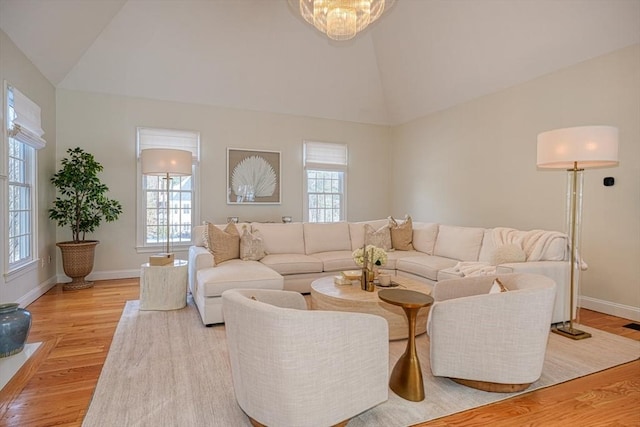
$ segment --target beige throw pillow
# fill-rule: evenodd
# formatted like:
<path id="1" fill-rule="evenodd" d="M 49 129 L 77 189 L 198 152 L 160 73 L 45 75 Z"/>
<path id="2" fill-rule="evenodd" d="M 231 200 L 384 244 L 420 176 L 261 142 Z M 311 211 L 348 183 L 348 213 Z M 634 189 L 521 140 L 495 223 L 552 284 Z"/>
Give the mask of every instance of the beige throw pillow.
<path id="1" fill-rule="evenodd" d="M 526 261 L 526 255 L 522 248 L 517 244 L 505 244 L 496 248 L 493 253 L 491 257 L 490 263 L 493 265 L 498 265 L 507 263 L 524 262 Z"/>
<path id="2" fill-rule="evenodd" d="M 240 240 L 240 258 L 245 261 L 254 260 L 252 261 L 257 261 L 263 258 L 266 254 L 264 248 L 263 239 L 259 236 L 257 231 L 254 235 L 249 231 L 247 226 L 245 224 Z"/>
<path id="3" fill-rule="evenodd" d="M 492 287 L 490 289 L 489 294 L 507 292 L 508 290 L 501 282 L 498 278 L 496 278 L 493 283 Z"/>
<path id="4" fill-rule="evenodd" d="M 414 248 L 412 244 L 413 231 L 412 220 L 409 215 L 405 215 L 404 223 L 400 224 L 391 216 L 389 216 L 389 222 L 391 242 L 393 249 L 405 251 L 413 250 Z"/>
<path id="5" fill-rule="evenodd" d="M 236 226 L 232 223 L 227 224 L 224 230 L 221 230 L 213 224 L 208 223 L 205 228 L 204 235 L 204 239 L 205 247 L 214 255 L 214 266 L 231 259 L 238 259 L 240 256 L 240 237 Z"/>
<path id="6" fill-rule="evenodd" d="M 383 249 L 386 251 L 391 251 L 393 248 L 391 242 L 391 238 L 389 226 L 385 225 L 376 231 L 371 225 L 365 223 L 364 228 L 365 232 L 365 236 L 364 241 L 365 245 L 372 245 Z"/>

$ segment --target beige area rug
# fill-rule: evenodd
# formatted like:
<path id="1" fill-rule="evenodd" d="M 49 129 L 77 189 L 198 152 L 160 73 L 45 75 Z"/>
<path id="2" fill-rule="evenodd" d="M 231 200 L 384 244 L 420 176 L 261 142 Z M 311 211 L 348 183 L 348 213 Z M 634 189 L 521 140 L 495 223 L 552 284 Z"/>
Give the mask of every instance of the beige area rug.
<path id="1" fill-rule="evenodd" d="M 229 427 L 251 425 L 237 404 L 234 396 L 223 326 L 204 327 L 191 300 L 185 309 L 173 311 L 138 311 L 139 301 L 128 301 L 117 329 L 83 426 L 222 426 Z M 399 397 L 390 390 L 388 401 L 349 421 L 349 427 L 362 426 L 407 426 L 502 400 L 522 393 L 503 394 L 478 391 L 457 384 L 447 379 L 433 377 L 430 372 L 428 340 L 425 333 L 416 339 L 425 383 L 426 399 L 421 402 L 410 402 Z M 542 377 L 525 392 L 553 385 L 637 359 L 640 355 L 640 342 L 581 326 L 594 335 L 590 340 L 574 341 L 551 333 Z M 404 350 L 406 340 L 390 342 L 390 370 Z"/>

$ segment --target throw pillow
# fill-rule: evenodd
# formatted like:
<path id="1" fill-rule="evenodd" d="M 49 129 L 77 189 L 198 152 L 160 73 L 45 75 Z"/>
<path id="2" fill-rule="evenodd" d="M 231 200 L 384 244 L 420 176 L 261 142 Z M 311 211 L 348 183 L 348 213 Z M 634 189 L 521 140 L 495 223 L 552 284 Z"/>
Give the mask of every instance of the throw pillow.
<path id="1" fill-rule="evenodd" d="M 409 215 L 405 215 L 404 223 L 400 224 L 391 216 L 388 216 L 389 222 L 391 242 L 393 249 L 405 251 L 413 250 L 414 248 L 412 244 L 413 230 L 412 220 Z"/>
<path id="2" fill-rule="evenodd" d="M 266 254 L 264 248 L 263 239 L 259 236 L 257 232 L 253 234 L 249 232 L 248 227 L 244 224 L 242 234 L 240 238 L 240 258 L 245 261 L 257 261 L 263 258 Z"/>
<path id="3" fill-rule="evenodd" d="M 204 235 L 205 233 L 204 239 L 205 247 L 214 255 L 214 266 L 228 260 L 240 258 L 240 237 L 236 226 L 232 223 L 227 224 L 224 230 L 222 230 L 212 224 L 208 223 L 205 228 Z"/>
<path id="4" fill-rule="evenodd" d="M 372 245 L 380 248 L 386 251 L 391 251 L 392 249 L 390 230 L 388 225 L 386 225 L 377 230 L 376 230 L 370 225 L 365 223 L 364 228 L 365 232 L 365 236 L 364 241 L 365 245 Z"/>
<path id="5" fill-rule="evenodd" d="M 517 244 L 505 244 L 496 248 L 493 253 L 489 262 L 493 265 L 498 265 L 507 263 L 522 262 L 526 262 L 526 255 L 522 248 Z"/>
<path id="6" fill-rule="evenodd" d="M 492 287 L 490 289 L 489 294 L 507 292 L 508 290 L 501 282 L 498 278 L 496 278 L 493 283 Z"/>

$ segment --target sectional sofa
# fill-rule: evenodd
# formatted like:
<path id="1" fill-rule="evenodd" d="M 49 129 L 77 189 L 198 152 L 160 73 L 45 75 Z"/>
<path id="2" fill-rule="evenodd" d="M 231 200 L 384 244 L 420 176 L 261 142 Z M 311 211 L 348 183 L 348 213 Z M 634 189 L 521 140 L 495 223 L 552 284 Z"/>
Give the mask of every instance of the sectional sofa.
<path id="1" fill-rule="evenodd" d="M 206 226 L 196 226 L 193 230 L 195 241 L 189 250 L 189 287 L 204 324 L 209 325 L 223 322 L 221 294 L 227 289 L 244 288 L 282 289 L 308 293 L 312 282 L 317 278 L 337 275 L 340 271 L 358 269 L 352 257 L 352 251 L 363 246 L 365 242 L 365 227 L 379 231 L 389 226 L 389 219 L 362 222 L 316 223 L 261 223 L 237 224 L 239 235 L 246 229 L 261 239 L 266 255 L 259 260 L 232 259 L 215 264 L 213 255 L 206 247 L 204 238 Z M 551 277 L 557 285 L 552 323 L 568 320 L 569 261 L 566 236 L 559 232 L 539 230 L 523 231 L 507 228 L 485 229 L 412 221 L 411 250 L 388 250 L 388 262 L 381 268 L 393 275 L 412 277 L 429 288 L 443 280 L 466 276 L 509 272 L 536 273 Z M 216 226 L 221 229 L 227 226 Z"/>

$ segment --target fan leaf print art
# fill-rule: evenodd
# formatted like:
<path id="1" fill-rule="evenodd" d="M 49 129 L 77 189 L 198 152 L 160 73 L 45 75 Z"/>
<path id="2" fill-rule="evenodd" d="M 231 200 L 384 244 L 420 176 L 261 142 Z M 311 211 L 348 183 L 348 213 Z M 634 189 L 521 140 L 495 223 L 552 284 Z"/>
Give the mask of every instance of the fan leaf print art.
<path id="1" fill-rule="evenodd" d="M 280 152 L 274 152 L 234 149 L 228 149 L 228 197 L 227 202 L 231 204 L 240 203 L 280 203 Z"/>

